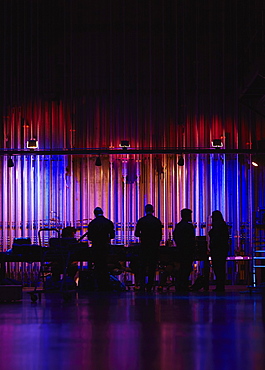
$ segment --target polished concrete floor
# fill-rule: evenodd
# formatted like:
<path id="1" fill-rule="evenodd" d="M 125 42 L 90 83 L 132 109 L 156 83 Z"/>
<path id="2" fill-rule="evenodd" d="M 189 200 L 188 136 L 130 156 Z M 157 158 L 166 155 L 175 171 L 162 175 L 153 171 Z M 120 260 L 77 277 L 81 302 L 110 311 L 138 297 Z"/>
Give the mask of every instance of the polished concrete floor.
<path id="1" fill-rule="evenodd" d="M 229 288 L 225 293 L 201 292 L 178 294 L 173 292 L 165 293 L 136 293 L 131 291 L 122 293 L 97 293 L 81 292 L 76 294 L 70 302 L 66 302 L 60 293 L 44 293 L 41 300 L 33 304 L 28 293 L 24 291 L 22 301 L 14 303 L 0 303 L 0 370 L 25 369 L 29 370 L 78 369 L 117 370 L 160 369 L 164 370 L 179 369 L 198 370 L 253 369 L 258 370 L 265 369 L 265 317 L 264 299 L 260 293 L 242 293 L 244 286 L 240 289 Z"/>

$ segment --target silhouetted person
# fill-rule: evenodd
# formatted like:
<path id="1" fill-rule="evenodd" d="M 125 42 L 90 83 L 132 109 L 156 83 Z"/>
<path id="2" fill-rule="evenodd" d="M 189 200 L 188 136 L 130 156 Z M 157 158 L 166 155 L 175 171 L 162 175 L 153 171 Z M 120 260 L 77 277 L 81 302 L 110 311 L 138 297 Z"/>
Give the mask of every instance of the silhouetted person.
<path id="1" fill-rule="evenodd" d="M 75 238 L 76 228 L 71 226 L 68 226 L 64 228 L 63 227 L 61 237 L 63 238 L 67 238 L 76 240 Z"/>
<path id="2" fill-rule="evenodd" d="M 220 291 L 220 292 L 225 290 L 225 279 L 226 275 L 225 271 L 226 259 L 228 254 L 229 244 L 229 236 L 228 227 L 226 223 L 223 218 L 222 213 L 217 210 L 212 212 L 212 228 L 209 232 L 210 242 L 210 252 L 212 261 L 212 265 L 216 278 L 216 287 L 215 291 Z"/>
<path id="3" fill-rule="evenodd" d="M 60 279 L 60 275 L 64 273 L 65 269 L 66 268 L 66 274 L 74 280 L 74 278 L 78 270 L 78 266 L 77 262 L 70 262 L 67 267 L 65 265 L 69 256 L 66 252 L 70 253 L 72 252 L 68 249 L 71 248 L 77 241 L 75 237 L 76 229 L 77 228 L 70 226 L 68 226 L 62 229 L 62 231 L 61 238 L 57 240 L 57 244 L 61 244 L 54 247 L 59 247 L 65 249 L 65 255 L 61 249 L 62 254 L 61 257 L 62 257 L 62 261 L 58 262 L 53 262 L 52 265 L 52 276 L 54 281 L 59 281 Z"/>
<path id="4" fill-rule="evenodd" d="M 96 207 L 94 211 L 95 219 L 90 222 L 88 226 L 88 231 L 84 236 L 88 236 L 88 239 L 92 241 L 92 254 L 94 262 L 96 278 L 97 279 L 98 289 L 103 291 L 105 290 L 109 290 L 109 280 L 110 282 L 108 267 L 108 256 L 109 252 L 110 240 L 114 238 L 115 234 L 114 225 L 112 221 L 103 216 L 103 211 L 100 207 Z"/>
<path id="5" fill-rule="evenodd" d="M 148 279 L 147 290 L 151 291 L 154 283 L 155 273 L 158 260 L 159 256 L 159 250 L 160 242 L 162 238 L 162 225 L 160 220 L 153 215 L 154 210 L 152 204 L 147 204 L 145 207 L 145 211 L 146 215 L 138 220 L 135 231 L 135 236 L 140 238 L 141 246 L 140 244 L 139 259 L 140 270 L 139 272 L 140 290 L 143 291 L 145 290 L 145 284 L 146 270 L 148 267 Z"/>
<path id="6" fill-rule="evenodd" d="M 176 281 L 176 290 L 183 291 L 189 291 L 189 276 L 192 270 L 192 264 L 194 259 L 195 245 L 195 231 L 193 226 L 191 222 L 191 217 L 192 211 L 186 208 L 181 210 L 181 221 L 175 225 L 175 228 L 173 232 L 173 238 L 175 242 L 178 249 L 178 253 L 180 266 L 179 275 L 179 281 L 180 282 Z"/>

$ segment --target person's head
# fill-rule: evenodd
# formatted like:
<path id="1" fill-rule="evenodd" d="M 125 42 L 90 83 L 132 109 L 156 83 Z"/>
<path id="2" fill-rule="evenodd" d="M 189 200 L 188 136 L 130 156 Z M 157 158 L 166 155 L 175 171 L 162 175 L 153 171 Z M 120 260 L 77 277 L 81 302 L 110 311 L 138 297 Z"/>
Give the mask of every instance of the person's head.
<path id="1" fill-rule="evenodd" d="M 68 226 L 62 229 L 62 238 L 70 238 L 74 237 L 74 236 L 76 232 L 76 228 L 74 227 Z"/>
<path id="2" fill-rule="evenodd" d="M 219 210 L 216 210 L 212 212 L 212 223 L 220 222 L 224 222 L 224 220 L 222 214 Z"/>
<path id="3" fill-rule="evenodd" d="M 193 221 L 192 220 L 191 216 L 192 212 L 190 209 L 185 208 L 181 210 L 181 216 L 182 220 L 189 222 Z"/>
<path id="4" fill-rule="evenodd" d="M 96 207 L 94 210 L 94 213 L 95 217 L 102 216 L 103 215 L 103 211 L 100 207 Z"/>
<path id="5" fill-rule="evenodd" d="M 152 205 L 151 204 L 147 204 L 145 207 L 145 213 L 148 214 L 152 214 L 154 211 L 154 209 Z"/>

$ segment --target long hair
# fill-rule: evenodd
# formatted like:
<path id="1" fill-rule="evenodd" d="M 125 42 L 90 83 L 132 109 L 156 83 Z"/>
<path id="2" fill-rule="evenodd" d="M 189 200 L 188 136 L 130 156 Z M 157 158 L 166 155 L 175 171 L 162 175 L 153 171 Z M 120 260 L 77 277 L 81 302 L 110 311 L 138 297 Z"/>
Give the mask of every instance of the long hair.
<path id="1" fill-rule="evenodd" d="M 223 223 L 225 222 L 222 214 L 219 210 L 216 210 L 212 212 L 212 223 L 213 225 L 217 223 Z"/>

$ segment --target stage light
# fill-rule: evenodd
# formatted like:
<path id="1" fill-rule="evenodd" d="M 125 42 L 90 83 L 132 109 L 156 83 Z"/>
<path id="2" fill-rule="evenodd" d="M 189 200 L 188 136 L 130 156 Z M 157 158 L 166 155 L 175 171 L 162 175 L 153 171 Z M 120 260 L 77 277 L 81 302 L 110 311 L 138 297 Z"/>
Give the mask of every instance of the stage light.
<path id="1" fill-rule="evenodd" d="M 95 166 L 101 166 L 102 165 L 100 156 L 99 155 L 96 159 L 95 164 Z"/>
<path id="2" fill-rule="evenodd" d="M 218 148 L 219 147 L 223 147 L 223 144 L 221 139 L 213 139 L 212 142 L 212 146 Z"/>
<path id="3" fill-rule="evenodd" d="M 8 159 L 7 165 L 9 168 L 14 167 L 14 163 L 11 157 Z"/>
<path id="4" fill-rule="evenodd" d="M 184 159 L 182 155 L 180 156 L 179 157 L 177 164 L 180 166 L 184 166 Z"/>
<path id="5" fill-rule="evenodd" d="M 37 148 L 38 148 L 38 141 L 35 139 L 31 139 L 27 141 L 27 148 L 33 150 Z"/>
<path id="6" fill-rule="evenodd" d="M 255 161 L 253 161 L 251 162 L 253 166 L 258 167 L 258 163 Z"/>
<path id="7" fill-rule="evenodd" d="M 120 148 L 121 146 L 125 151 L 129 146 L 130 148 L 130 144 L 128 140 L 122 140 L 120 144 Z"/>

